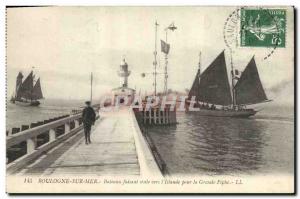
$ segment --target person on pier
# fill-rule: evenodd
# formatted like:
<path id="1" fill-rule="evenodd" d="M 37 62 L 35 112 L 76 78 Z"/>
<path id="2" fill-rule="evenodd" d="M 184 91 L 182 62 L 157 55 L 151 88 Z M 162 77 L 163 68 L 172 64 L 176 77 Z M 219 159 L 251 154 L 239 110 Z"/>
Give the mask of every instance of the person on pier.
<path id="1" fill-rule="evenodd" d="M 87 101 L 85 102 L 86 106 L 83 111 L 82 114 L 82 116 L 84 127 L 85 138 L 86 144 L 92 143 L 91 142 L 90 136 L 91 126 L 95 124 L 94 123 L 96 118 L 96 115 L 94 110 L 91 106 L 91 102 L 89 101 Z"/>

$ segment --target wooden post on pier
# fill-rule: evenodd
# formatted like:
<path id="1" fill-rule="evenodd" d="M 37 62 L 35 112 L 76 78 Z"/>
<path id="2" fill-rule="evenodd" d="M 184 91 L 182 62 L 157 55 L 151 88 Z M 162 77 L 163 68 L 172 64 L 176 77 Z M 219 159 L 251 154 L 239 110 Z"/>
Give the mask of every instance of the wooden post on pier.
<path id="1" fill-rule="evenodd" d="M 145 109 L 143 109 L 143 116 L 144 124 L 146 124 L 146 113 L 147 113 Z"/>
<path id="2" fill-rule="evenodd" d="M 174 123 L 173 116 L 174 118 L 174 111 L 170 111 L 169 114 L 169 121 L 171 124 Z M 176 114 L 176 113 L 175 112 L 175 114 Z"/>
<path id="3" fill-rule="evenodd" d="M 27 154 L 29 154 L 35 151 L 36 145 L 36 139 L 34 138 L 31 138 L 27 139 Z"/>
<path id="4" fill-rule="evenodd" d="M 56 133 L 54 129 L 50 129 L 49 132 L 49 141 L 51 142 L 55 140 L 56 138 Z"/>
<path id="5" fill-rule="evenodd" d="M 70 123 L 65 123 L 65 133 L 64 131 L 65 134 L 70 132 Z"/>
<path id="6" fill-rule="evenodd" d="M 166 124 L 170 124 L 169 115 L 170 117 L 169 113 L 169 109 L 170 108 L 166 109 Z"/>
<path id="7" fill-rule="evenodd" d="M 143 124 L 148 125 L 157 125 L 172 124 L 176 124 L 176 109 L 172 110 L 171 110 L 170 106 L 166 105 L 168 106 L 164 108 L 162 107 L 152 107 L 148 109 L 147 110 L 144 106 L 143 109 L 137 116 L 142 122 Z M 137 111 L 139 110 L 135 110 L 133 111 Z"/>
<path id="8" fill-rule="evenodd" d="M 173 122 L 176 123 L 177 123 L 176 112 L 176 110 L 174 110 L 175 112 L 173 115 Z"/>
<path id="9" fill-rule="evenodd" d="M 154 112 L 154 124 L 158 123 L 157 122 L 157 109 L 155 107 Z"/>
<path id="10" fill-rule="evenodd" d="M 75 128 L 79 127 L 80 123 L 79 125 L 79 120 L 75 120 L 74 122 L 75 124 Z"/>
<path id="11" fill-rule="evenodd" d="M 151 121 L 152 117 L 151 119 L 152 114 L 151 111 L 151 107 L 149 110 L 149 123 L 151 126 Z"/>
<path id="12" fill-rule="evenodd" d="M 165 109 L 162 111 L 163 115 L 162 113 L 162 118 L 163 122 L 161 123 L 165 124 Z"/>
<path id="13" fill-rule="evenodd" d="M 159 108 L 158 115 L 158 124 L 161 124 L 161 110 Z"/>

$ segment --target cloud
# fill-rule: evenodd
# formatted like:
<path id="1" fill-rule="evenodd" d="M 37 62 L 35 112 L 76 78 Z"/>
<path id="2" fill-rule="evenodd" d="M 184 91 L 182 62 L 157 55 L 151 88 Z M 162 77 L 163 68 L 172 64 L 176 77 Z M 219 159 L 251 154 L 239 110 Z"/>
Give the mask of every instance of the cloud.
<path id="1" fill-rule="evenodd" d="M 286 80 L 284 80 L 277 84 L 269 88 L 267 88 L 267 93 L 269 94 L 268 98 L 274 100 L 274 103 L 278 104 L 293 105 L 294 103 L 294 81 L 290 79 Z"/>

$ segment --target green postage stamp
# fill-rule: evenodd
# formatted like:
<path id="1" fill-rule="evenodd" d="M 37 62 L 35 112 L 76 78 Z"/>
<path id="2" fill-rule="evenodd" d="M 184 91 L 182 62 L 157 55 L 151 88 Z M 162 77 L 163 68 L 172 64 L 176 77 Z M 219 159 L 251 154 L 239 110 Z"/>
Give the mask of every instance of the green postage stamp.
<path id="1" fill-rule="evenodd" d="M 286 10 L 282 9 L 241 9 L 241 46 L 244 47 L 285 47 L 286 23 Z"/>

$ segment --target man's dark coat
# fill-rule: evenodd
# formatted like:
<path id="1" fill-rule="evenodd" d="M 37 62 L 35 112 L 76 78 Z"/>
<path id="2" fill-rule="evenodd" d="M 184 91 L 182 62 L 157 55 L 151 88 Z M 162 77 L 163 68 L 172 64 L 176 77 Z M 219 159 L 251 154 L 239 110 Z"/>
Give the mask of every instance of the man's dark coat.
<path id="1" fill-rule="evenodd" d="M 88 107 L 84 108 L 84 109 L 82 113 L 82 116 L 83 122 L 85 125 L 89 125 L 90 126 L 94 124 L 96 117 L 96 115 L 94 109 L 91 107 Z"/>

